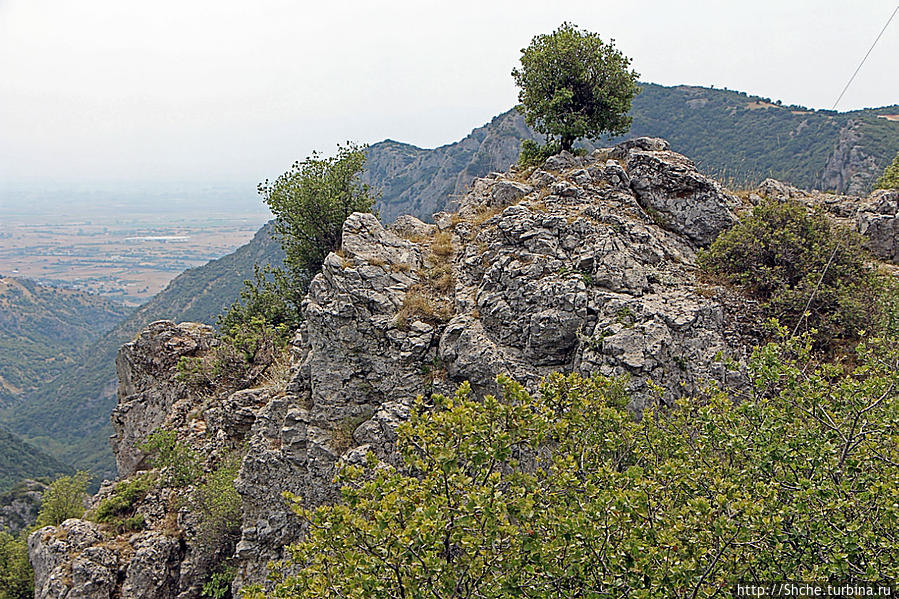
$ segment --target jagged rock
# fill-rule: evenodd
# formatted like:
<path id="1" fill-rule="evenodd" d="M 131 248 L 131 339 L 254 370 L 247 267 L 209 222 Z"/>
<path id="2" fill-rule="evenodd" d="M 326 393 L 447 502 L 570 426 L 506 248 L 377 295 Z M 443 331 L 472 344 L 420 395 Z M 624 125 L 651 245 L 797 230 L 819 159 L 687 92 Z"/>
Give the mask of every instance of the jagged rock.
<path id="1" fill-rule="evenodd" d="M 408 239 L 423 239 L 431 236 L 435 233 L 437 229 L 436 225 L 426 223 L 410 215 L 400 215 L 390 227 L 390 230 L 401 237 Z"/>
<path id="2" fill-rule="evenodd" d="M 284 558 L 284 545 L 302 534 L 302 526 L 280 497 L 284 490 L 300 495 L 308 507 L 332 500 L 336 491 L 331 483 L 337 464 L 359 462 L 369 450 L 385 461 L 394 461 L 395 426 L 406 418 L 415 395 L 449 389 L 468 379 L 476 393 L 496 392 L 496 374 L 508 373 L 534 390 L 542 377 L 556 370 L 629 376 L 636 410 L 652 399 L 647 386 L 651 379 L 666 389 L 666 400 L 701 392 L 709 384 L 742 388 L 746 382 L 737 365 L 744 357 L 744 347 L 723 305 L 696 291 L 694 243 L 704 242 L 734 222 L 729 199 L 714 183 L 696 173 L 688 159 L 668 151 L 665 141 L 646 139 L 584 158 L 562 155 L 531 175 L 526 183 L 497 173 L 476 180 L 455 214 L 435 214 L 436 229 L 452 233 L 454 253 L 447 259 L 456 281 L 444 300 L 454 305 L 454 316 L 444 325 L 413 316 L 403 328 L 395 317 L 409 292 L 427 285 L 427 272 L 434 264 L 425 235 L 409 235 L 422 241 L 412 244 L 380 226 L 371 215 L 354 214 L 345 224 L 342 251 L 329 256 L 313 281 L 304 306 L 306 320 L 294 343 L 299 363 L 287 397 L 273 400 L 258 414 L 237 485 L 244 501 L 244 529 L 238 552 L 240 566 L 234 590 L 246 583 L 265 581 L 266 561 Z M 635 175 L 645 181 L 643 201 L 669 207 L 667 193 L 678 195 L 668 212 L 676 224 L 669 232 L 648 217 L 631 186 Z M 607 156 L 613 153 L 628 157 L 627 169 Z"/>
<path id="3" fill-rule="evenodd" d="M 758 194 L 765 198 L 780 200 L 800 198 L 806 196 L 806 193 L 791 185 L 771 178 L 766 178 L 759 186 L 757 190 Z"/>
<path id="4" fill-rule="evenodd" d="M 899 190 L 878 190 L 871 195 L 866 202 L 859 206 L 856 219 L 857 228 L 859 233 L 866 237 L 869 249 L 879 258 L 899 264 Z"/>
<path id="5" fill-rule="evenodd" d="M 709 244 L 723 231 L 735 224 L 737 220 L 732 210 L 739 205 L 739 201 L 725 193 L 717 182 L 698 173 L 692 161 L 681 155 L 667 150 L 645 150 L 636 148 L 649 147 L 663 147 L 667 144 L 657 143 L 653 139 L 641 140 L 631 140 L 626 159 L 626 169 L 630 175 L 631 185 L 640 203 L 662 226 L 683 236 L 700 246 Z"/>
<path id="6" fill-rule="evenodd" d="M 304 527 L 281 496 L 285 491 L 298 495 L 308 508 L 337 498 L 333 477 L 341 463 L 360 463 L 370 451 L 385 463 L 399 464 L 395 449 L 396 431 L 418 394 L 449 392 L 466 379 L 477 394 L 497 392 L 495 376 L 505 372 L 535 391 L 542 377 L 556 370 L 627 376 L 636 411 L 655 400 L 650 381 L 664 388 L 664 400 L 704 393 L 709 384 L 742 388 L 747 384 L 741 370 L 747 347 L 734 314 L 740 312 L 697 283 L 694 249 L 734 222 L 730 198 L 663 141 L 645 138 L 583 157 L 562 154 L 521 182 L 521 173 L 493 173 L 475 181 L 456 214 L 435 214 L 435 226 L 404 218 L 390 231 L 370 214 L 353 214 L 344 224 L 341 250 L 328 255 L 303 304 L 305 319 L 293 342 L 289 383 L 276 387 L 244 390 L 225 397 L 199 398 L 177 379 L 177 361 L 183 356 L 200 356 L 214 345 L 210 329 L 156 322 L 119 354 L 120 404 L 114 415 L 116 455 L 123 477 L 136 472 L 144 457 L 129 447 L 161 423 L 173 427 L 211 463 L 246 438 L 247 450 L 235 485 L 242 499 L 241 538 L 233 552 L 239 570 L 233 588 L 266 580 L 268 561 L 286 558 L 284 546 L 302 536 Z M 149 528 L 114 550 L 98 538 L 95 524 L 69 537 L 96 573 L 96 585 L 120 597 L 146 586 L 158 598 L 195 599 L 216 560 L 225 558 L 225 547 L 206 553 L 196 545 L 198 516 L 187 507 L 178 510 L 177 523 L 183 538 L 177 549 L 163 530 L 172 515 L 148 505 L 172 503 L 171 489 L 151 493 L 139 508 Z M 55 589 L 51 573 L 73 566 L 72 558 L 52 558 L 53 541 L 37 540 L 32 553 L 41 564 L 40 598 Z M 408 308 L 437 301 L 448 313 Z"/>
<path id="7" fill-rule="evenodd" d="M 147 326 L 134 341 L 123 346 L 116 357 L 116 367 L 119 378 L 118 403 L 111 417 L 115 433 L 111 439 L 119 476 L 126 477 L 135 472 L 146 456 L 136 447 L 149 434 L 170 419 L 177 403 L 189 396 L 185 384 L 177 378 L 177 369 L 179 358 L 200 355 L 215 343 L 214 331 L 211 327 L 194 323 L 175 324 L 169 321 L 158 321 Z M 191 407 L 183 403 L 177 409 L 186 413 Z"/>
<path id="8" fill-rule="evenodd" d="M 57 527 L 45 527 L 34 532 L 28 537 L 29 558 L 35 572 L 35 599 L 112 599 L 119 568 L 118 554 L 102 544 L 103 536 L 98 526 L 90 522 L 71 518 Z"/>

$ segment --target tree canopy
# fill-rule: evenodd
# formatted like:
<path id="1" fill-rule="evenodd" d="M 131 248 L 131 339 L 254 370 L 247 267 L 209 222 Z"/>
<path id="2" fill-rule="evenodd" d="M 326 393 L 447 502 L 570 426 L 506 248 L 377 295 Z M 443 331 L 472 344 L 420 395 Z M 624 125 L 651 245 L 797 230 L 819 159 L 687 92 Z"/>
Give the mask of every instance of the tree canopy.
<path id="1" fill-rule="evenodd" d="M 673 409 L 645 412 L 639 421 L 626 411 L 626 380 L 556 374 L 549 377 L 536 395 L 502 377 L 503 397 L 476 400 L 464 384 L 454 396 L 419 402 L 397 433 L 403 464 L 398 470 L 370 456 L 366 466 L 345 466 L 338 479 L 343 485 L 341 502 L 308 510 L 293 496 L 296 512 L 309 523 L 305 539 L 291 548 L 291 561 L 276 565 L 276 587 L 270 596 L 282 598 L 320 597 L 542 597 L 713 597 L 729 591 L 737 581 L 893 579 L 899 574 L 899 507 L 895 499 L 899 490 L 899 447 L 892 432 L 899 423 L 899 351 L 894 343 L 874 338 L 861 347 L 853 370 L 817 365 L 810 357 L 810 344 L 780 329 L 779 341 L 757 349 L 752 362 L 753 394 L 741 401 L 712 390 L 708 399 L 683 400 Z M 251 599 L 267 596 L 260 587 L 246 590 Z"/>
<path id="2" fill-rule="evenodd" d="M 348 143 L 339 147 L 336 156 L 326 158 L 316 152 L 302 161 L 295 162 L 290 169 L 272 182 L 267 180 L 258 186 L 258 191 L 275 216 L 275 228 L 285 255 L 285 268 L 256 268 L 253 280 L 247 282 L 240 299 L 219 320 L 223 334 L 248 354 L 262 346 L 256 338 L 275 336 L 283 341 L 295 330 L 300 321 L 300 306 L 312 277 L 319 272 L 326 255 L 340 247 L 343 222 L 354 212 L 371 212 L 377 197 L 360 178 L 365 162 L 365 155 L 362 147 Z"/>
<path id="3" fill-rule="evenodd" d="M 519 100 L 527 122 L 538 131 L 557 140 L 562 150 L 571 150 L 573 142 L 582 137 L 595 138 L 605 133 L 619 135 L 627 132 L 632 121 L 628 115 L 633 97 L 638 93 L 637 72 L 629 70 L 630 60 L 615 48 L 612 42 L 606 43 L 595 33 L 582 30 L 570 23 L 564 22 L 554 33 L 535 36 L 529 46 L 522 50 L 521 65 L 511 72 L 520 89 Z"/>

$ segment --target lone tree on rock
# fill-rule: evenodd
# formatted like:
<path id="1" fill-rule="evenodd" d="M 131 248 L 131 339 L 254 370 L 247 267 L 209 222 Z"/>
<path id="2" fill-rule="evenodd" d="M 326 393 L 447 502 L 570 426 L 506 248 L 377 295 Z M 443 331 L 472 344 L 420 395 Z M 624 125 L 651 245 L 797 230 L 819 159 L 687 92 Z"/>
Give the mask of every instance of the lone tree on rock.
<path id="1" fill-rule="evenodd" d="M 574 142 L 580 137 L 595 138 L 606 133 L 617 135 L 627 133 L 632 120 L 628 115 L 633 97 L 640 91 L 636 81 L 639 74 L 629 68 L 631 61 L 614 47 L 613 42 L 604 43 L 597 34 L 580 29 L 576 25 L 566 22 L 552 33 L 536 36 L 522 52 L 520 68 L 513 69 L 512 74 L 520 89 L 519 100 L 527 123 L 538 131 L 552 138 L 557 138 L 562 150 L 570 151 Z"/>

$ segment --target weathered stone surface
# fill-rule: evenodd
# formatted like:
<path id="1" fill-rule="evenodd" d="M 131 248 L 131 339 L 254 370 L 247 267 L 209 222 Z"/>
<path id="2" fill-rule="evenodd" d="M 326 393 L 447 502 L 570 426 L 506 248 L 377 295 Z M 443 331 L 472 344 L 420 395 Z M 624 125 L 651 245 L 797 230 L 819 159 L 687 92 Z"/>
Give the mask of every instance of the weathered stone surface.
<path id="1" fill-rule="evenodd" d="M 533 390 L 545 375 L 557 371 L 627 375 L 636 410 L 657 399 L 648 389 L 651 380 L 666 390 L 663 401 L 703 393 L 709 384 L 744 387 L 745 344 L 730 310 L 712 290 L 698 288 L 694 249 L 734 222 L 730 198 L 662 140 L 644 138 L 586 156 L 560 155 L 529 175 L 494 173 L 476 180 L 454 214 L 435 214 L 435 226 L 403 218 L 389 231 L 370 214 L 353 214 L 344 225 L 341 251 L 328 254 L 303 303 L 305 319 L 293 342 L 288 384 L 242 391 L 223 397 L 197 397 L 176 378 L 179 357 L 201 355 L 214 344 L 208 328 L 156 322 L 120 354 L 121 402 L 113 418 L 117 433 L 114 444 L 123 476 L 135 473 L 144 458 L 129 447 L 163 423 L 203 455 L 207 469 L 246 439 L 246 452 L 236 484 L 242 503 L 241 537 L 232 551 L 238 568 L 234 592 L 247 583 L 266 582 L 267 562 L 285 557 L 285 546 L 303 535 L 303 526 L 282 497 L 284 491 L 298 495 L 308 508 L 336 498 L 333 477 L 341 463 L 360 463 L 370 451 L 386 462 L 396 464 L 395 431 L 419 394 L 450 391 L 467 379 L 477 395 L 496 392 L 495 376 L 506 372 Z M 115 549 L 100 540 L 94 524 L 72 533 L 68 542 L 81 548 L 82 571 L 96 570 L 96 588 L 122 598 L 148 588 L 155 598 L 195 599 L 215 563 L 227 557 L 227 543 L 211 551 L 198 545 L 198 516 L 185 506 L 177 512 L 178 547 L 165 532 L 175 502 L 170 488 L 151 492 L 138 508 L 149 528 L 134 537 L 118 537 Z M 32 547 L 42 573 L 39 597 L 55 597 L 53 572 L 74 566 L 72 559 L 54 552 L 53 528 Z M 397 316 L 410 301 L 439 302 L 452 313 L 410 309 Z"/>
<path id="2" fill-rule="evenodd" d="M 257 416 L 237 485 L 244 500 L 244 529 L 238 552 L 240 568 L 236 585 L 264 581 L 267 561 L 284 557 L 283 546 L 303 531 L 279 495 L 285 490 L 300 495 L 308 507 L 333 499 L 335 490 L 331 483 L 337 464 L 361 460 L 368 450 L 391 462 L 396 425 L 407 417 L 410 403 L 417 394 L 450 389 L 468 379 L 476 393 L 496 392 L 495 376 L 506 372 L 533 389 L 544 375 L 556 370 L 630 376 L 636 410 L 650 400 L 649 379 L 666 388 L 666 400 L 701 392 L 709 384 L 741 386 L 746 383 L 738 368 L 745 351 L 720 304 L 696 292 L 695 247 L 734 222 L 729 199 L 714 183 L 696 173 L 688 159 L 669 151 L 664 140 L 643 139 L 583 158 L 565 154 L 550 160 L 524 183 L 511 175 L 493 173 L 474 182 L 455 215 L 435 214 L 436 229 L 452 234 L 454 253 L 447 259 L 456 283 L 444 300 L 455 306 L 452 318 L 442 325 L 413 314 L 404 328 L 395 317 L 410 290 L 424 286 L 435 263 L 426 238 L 435 235 L 413 223 L 419 244 L 400 239 L 367 215 L 354 215 L 346 222 L 342 252 L 330 255 L 313 281 L 305 304 L 306 320 L 294 343 L 298 363 L 288 396 L 271 401 Z M 674 193 L 670 213 L 677 225 L 666 231 L 648 216 L 632 187 L 635 170 L 651 200 L 663 208 Z M 628 169 L 608 155 L 626 156 Z"/>
<path id="3" fill-rule="evenodd" d="M 181 403 L 176 410 L 185 411 L 190 409 L 183 400 L 189 396 L 186 386 L 176 377 L 179 358 L 201 355 L 215 343 L 212 327 L 192 323 L 175 324 L 169 321 L 158 321 L 147 326 L 134 341 L 122 347 L 116 359 L 116 367 L 119 378 L 118 403 L 111 417 L 115 433 L 111 439 L 119 476 L 126 477 L 135 472 L 146 456 L 136 447 L 149 434 L 171 419 L 177 403 Z"/>
<path id="4" fill-rule="evenodd" d="M 35 572 L 35 599 L 111 599 L 116 583 L 119 566 L 118 553 L 102 545 L 103 535 L 96 524 L 71 518 L 58 527 L 45 527 L 34 532 L 28 537 L 29 557 Z"/>
<path id="5" fill-rule="evenodd" d="M 631 185 L 640 203 L 662 226 L 683 236 L 700 246 L 709 244 L 723 231 L 735 224 L 737 219 L 732 210 L 740 204 L 738 200 L 726 194 L 717 182 L 698 173 L 692 161 L 681 155 L 667 150 L 650 150 L 636 149 L 643 147 L 665 147 L 649 138 L 644 144 L 635 139 L 628 143 L 633 144 L 626 157 L 626 167 L 631 179 Z"/>
<path id="6" fill-rule="evenodd" d="M 17 534 L 34 523 L 39 511 L 43 494 L 47 487 L 45 483 L 34 480 L 28 479 L 20 482 L 10 492 L 0 495 L 0 532 L 6 532 L 13 535 Z"/>

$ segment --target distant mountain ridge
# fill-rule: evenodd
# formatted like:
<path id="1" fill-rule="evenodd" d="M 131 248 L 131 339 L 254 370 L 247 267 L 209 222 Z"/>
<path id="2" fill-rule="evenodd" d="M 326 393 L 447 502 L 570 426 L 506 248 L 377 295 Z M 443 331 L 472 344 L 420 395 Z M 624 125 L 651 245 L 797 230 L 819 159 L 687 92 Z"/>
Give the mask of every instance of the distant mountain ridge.
<path id="1" fill-rule="evenodd" d="M 663 137 L 671 143 L 672 149 L 690 157 L 701 170 L 733 187 L 755 187 L 768 176 L 800 187 L 864 195 L 899 150 L 899 105 L 841 113 L 795 106 L 783 106 L 764 98 L 736 91 L 692 86 L 669 87 L 643 82 L 640 93 L 633 101 L 631 130 L 624 137 L 600 140 L 597 145 L 610 145 L 627 138 L 643 136 Z M 522 139 L 542 139 L 526 125 L 522 116 L 514 109 L 501 114 L 460 141 L 429 150 L 387 139 L 368 147 L 366 181 L 384 193 L 378 205 L 381 219 L 389 223 L 404 212 L 426 219 L 459 198 L 475 177 L 506 169 L 517 160 Z"/>

